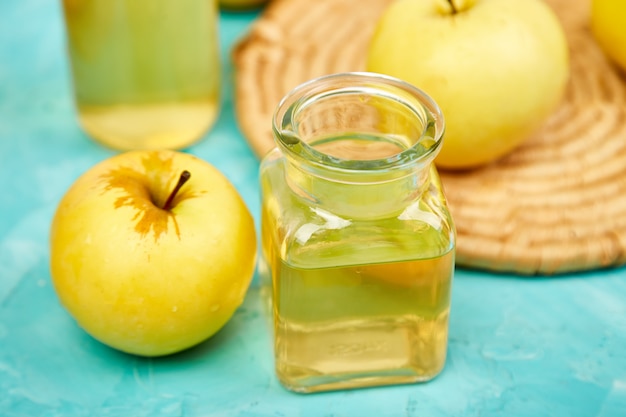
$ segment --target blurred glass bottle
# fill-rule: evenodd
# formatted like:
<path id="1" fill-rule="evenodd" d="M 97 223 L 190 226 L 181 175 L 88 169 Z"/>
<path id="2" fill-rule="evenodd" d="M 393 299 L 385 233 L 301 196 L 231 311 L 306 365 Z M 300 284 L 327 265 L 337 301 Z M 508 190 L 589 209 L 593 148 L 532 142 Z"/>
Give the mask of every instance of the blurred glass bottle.
<path id="1" fill-rule="evenodd" d="M 105 145 L 122 150 L 136 149 L 183 148 L 198 140 L 213 124 L 219 111 L 220 85 L 221 75 L 219 54 L 217 0 L 63 0 L 76 104 L 81 124 L 88 134 Z"/>

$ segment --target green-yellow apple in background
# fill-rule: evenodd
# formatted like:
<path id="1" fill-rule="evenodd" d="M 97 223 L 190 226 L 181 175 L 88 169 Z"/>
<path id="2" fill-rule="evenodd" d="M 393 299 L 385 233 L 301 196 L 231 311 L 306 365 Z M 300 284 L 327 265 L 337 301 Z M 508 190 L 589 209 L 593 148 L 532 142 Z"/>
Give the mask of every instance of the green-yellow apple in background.
<path id="1" fill-rule="evenodd" d="M 440 105 L 446 121 L 445 142 L 435 164 L 442 168 L 463 169 L 476 167 L 497 159 L 513 150 L 541 126 L 562 100 L 569 76 L 569 60 L 568 45 L 561 24 L 550 8 L 540 0 L 397 0 L 388 7 L 379 20 L 368 49 L 367 70 L 398 77 L 422 89 Z"/>
<path id="2" fill-rule="evenodd" d="M 225 325 L 242 301 L 252 279 L 256 260 L 256 236 L 253 218 L 233 185 L 212 165 L 192 155 L 173 151 L 134 151 L 117 155 L 92 167 L 71 186 L 60 202 L 52 222 L 50 264 L 54 287 L 62 304 L 84 330 L 105 344 L 125 352 L 147 356 L 164 355 L 180 351 L 204 341 Z"/>
<path id="3" fill-rule="evenodd" d="M 597 42 L 608 57 L 626 72 L 626 1 L 622 0 L 593 0 L 591 7 L 591 26 L 592 32 Z"/>

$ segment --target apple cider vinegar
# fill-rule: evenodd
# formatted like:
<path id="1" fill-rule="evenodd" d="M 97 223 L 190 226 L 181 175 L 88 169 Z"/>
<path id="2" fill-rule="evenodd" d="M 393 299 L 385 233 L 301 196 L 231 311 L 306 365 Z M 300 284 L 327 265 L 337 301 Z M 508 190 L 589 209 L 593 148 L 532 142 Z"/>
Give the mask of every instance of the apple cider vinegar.
<path id="1" fill-rule="evenodd" d="M 436 169 L 432 162 L 441 144 L 443 120 L 438 108 L 424 93 L 401 81 L 388 77 L 364 73 L 349 73 L 323 77 L 302 85 L 284 98 L 275 113 L 274 130 L 278 146 L 263 159 L 260 172 L 261 192 L 261 281 L 269 294 L 273 320 L 275 366 L 278 379 L 288 389 L 302 393 L 425 381 L 437 376 L 445 364 L 455 251 L 455 231 Z"/>
<path id="2" fill-rule="evenodd" d="M 345 388 L 369 384 L 413 382 L 431 379 L 441 371 L 445 361 L 448 330 L 448 319 L 453 261 L 452 251 L 433 259 L 385 264 L 303 269 L 283 263 L 276 269 L 275 327 L 277 370 L 283 383 L 298 390 L 298 385 L 323 384 L 330 388 Z M 341 381 L 348 374 L 353 381 Z"/>
<path id="3" fill-rule="evenodd" d="M 104 144 L 117 149 L 135 149 L 182 148 L 199 139 L 213 124 L 219 109 L 220 68 L 217 32 L 217 1 L 211 0 L 63 0 L 76 102 L 80 123 L 87 133 Z"/>

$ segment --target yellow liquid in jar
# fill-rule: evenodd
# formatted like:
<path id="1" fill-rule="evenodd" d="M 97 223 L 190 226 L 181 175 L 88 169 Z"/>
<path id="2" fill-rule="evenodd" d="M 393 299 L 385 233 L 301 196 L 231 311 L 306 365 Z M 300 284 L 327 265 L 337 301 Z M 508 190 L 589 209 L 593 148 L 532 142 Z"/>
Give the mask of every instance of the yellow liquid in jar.
<path id="1" fill-rule="evenodd" d="M 213 125 L 219 110 L 220 66 L 217 33 L 217 5 L 215 1 L 197 0 L 63 0 L 76 101 L 81 124 L 88 134 L 104 144 L 117 149 L 131 149 L 182 148 L 198 140 Z"/>
<path id="2" fill-rule="evenodd" d="M 294 391 L 307 392 L 357 387 L 426 381 L 437 375 L 444 366 L 446 354 L 451 283 L 454 265 L 454 253 L 450 251 L 442 256 L 430 259 L 383 264 L 322 268 L 298 268 L 283 262 L 274 263 L 274 307 L 275 357 L 277 374 L 283 385 Z"/>
<path id="3" fill-rule="evenodd" d="M 311 392 L 426 381 L 436 376 L 445 365 L 451 290 L 454 268 L 454 232 L 436 170 L 431 167 L 414 175 L 392 176 L 384 170 L 363 171 L 367 181 L 355 175 L 343 181 L 310 174 L 273 151 L 263 162 L 261 168 L 261 187 L 262 191 L 261 230 L 262 255 L 258 264 L 265 301 L 273 312 L 275 365 L 278 378 L 285 387 L 296 392 Z M 329 157 L 349 159 L 351 168 L 358 168 L 369 159 L 392 157 L 405 147 L 398 138 L 390 135 L 349 134 L 332 136 L 311 143 Z M 416 147 L 415 153 L 423 152 L 418 148 L 431 146 L 425 141 Z"/>

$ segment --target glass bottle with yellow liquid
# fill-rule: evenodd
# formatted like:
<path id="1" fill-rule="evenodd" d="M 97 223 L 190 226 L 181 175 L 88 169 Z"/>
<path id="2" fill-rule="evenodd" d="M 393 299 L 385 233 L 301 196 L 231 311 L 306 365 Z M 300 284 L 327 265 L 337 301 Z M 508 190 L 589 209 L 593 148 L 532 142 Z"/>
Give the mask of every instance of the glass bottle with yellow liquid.
<path id="1" fill-rule="evenodd" d="M 88 134 L 105 145 L 122 150 L 136 149 L 183 148 L 198 140 L 213 124 L 218 113 L 221 75 L 218 36 L 218 0 L 63 0 L 63 4 L 76 103 L 81 125 Z"/>
<path id="2" fill-rule="evenodd" d="M 276 372 L 282 384 L 292 391 L 309 392 L 426 381 L 436 376 L 443 368 L 446 356 L 451 286 L 454 268 L 455 230 L 433 160 L 441 148 L 444 123 L 439 107 L 422 91 L 397 79 L 369 73 L 347 73 L 327 76 L 303 84 L 287 95 L 278 106 L 273 123 L 277 147 L 263 159 L 260 173 L 262 204 L 262 246 L 261 269 L 263 284 L 271 288 Z"/>

